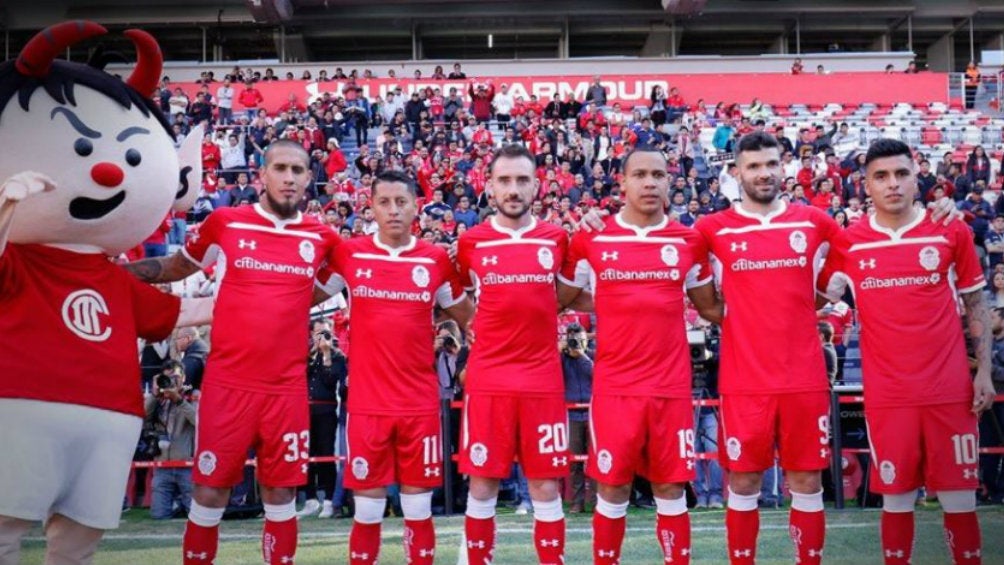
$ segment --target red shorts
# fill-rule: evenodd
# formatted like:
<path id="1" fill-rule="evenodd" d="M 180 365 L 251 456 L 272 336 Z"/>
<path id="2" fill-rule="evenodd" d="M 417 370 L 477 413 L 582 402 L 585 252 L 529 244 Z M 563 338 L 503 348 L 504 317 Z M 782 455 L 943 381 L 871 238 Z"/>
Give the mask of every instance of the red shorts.
<path id="1" fill-rule="evenodd" d="M 590 409 L 590 422 L 591 442 L 587 473 L 598 482 L 611 485 L 624 485 L 632 483 L 636 472 L 656 484 L 689 482 L 695 478 L 694 443 L 694 411 L 691 399 L 602 395 L 593 397 Z"/>
<path id="2" fill-rule="evenodd" d="M 281 395 L 252 392 L 220 386 L 208 385 L 203 388 L 199 404 L 199 416 L 197 426 L 193 480 L 196 484 L 220 488 L 228 488 L 241 482 L 249 448 L 253 446 L 258 461 L 257 474 L 260 482 L 267 487 L 295 487 L 306 483 L 309 448 L 309 412 L 307 395 Z"/>
<path id="3" fill-rule="evenodd" d="M 345 488 L 357 490 L 380 488 L 396 483 L 415 487 L 434 488 L 442 485 L 442 451 L 440 418 L 438 414 L 424 415 L 394 416 L 350 413 L 346 420 L 347 444 L 345 474 L 343 479 Z"/>
<path id="4" fill-rule="evenodd" d="M 830 460 L 830 393 L 825 391 L 815 392 L 750 395 L 721 395 L 721 425 L 719 429 L 719 458 L 723 467 L 734 472 L 761 472 L 774 465 L 776 446 L 782 468 L 788 471 L 818 471 L 828 467 Z"/>
<path id="5" fill-rule="evenodd" d="M 865 408 L 865 412 L 872 457 L 870 488 L 873 492 L 883 494 L 902 494 L 926 485 L 930 491 L 974 490 L 978 485 L 979 453 L 978 419 L 970 410 L 970 403 L 885 408 Z"/>
<path id="6" fill-rule="evenodd" d="M 563 396 L 532 397 L 468 394 L 465 399 L 459 468 L 462 473 L 479 477 L 503 479 L 510 476 L 514 457 L 518 457 L 526 477 L 530 479 L 554 479 L 568 475 L 571 458 L 568 441 L 568 414 Z"/>

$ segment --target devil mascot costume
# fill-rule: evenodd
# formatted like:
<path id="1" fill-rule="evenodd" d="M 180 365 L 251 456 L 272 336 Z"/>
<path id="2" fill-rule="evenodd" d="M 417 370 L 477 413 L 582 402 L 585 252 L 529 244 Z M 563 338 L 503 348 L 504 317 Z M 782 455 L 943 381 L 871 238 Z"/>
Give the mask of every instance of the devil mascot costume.
<path id="1" fill-rule="evenodd" d="M 21 539 L 36 522 L 44 523 L 47 565 L 90 564 L 104 530 L 117 527 L 132 456 L 140 431 L 143 412 L 136 339 L 164 340 L 175 326 L 206 323 L 212 306 L 204 300 L 181 300 L 141 283 L 109 259 L 145 240 L 173 209 L 184 210 L 194 201 L 201 172 L 197 131 L 176 151 L 170 126 L 150 98 L 159 79 L 163 59 L 154 38 L 140 30 L 125 31 L 139 54 L 135 70 L 125 81 L 103 71 L 100 60 L 85 64 L 54 60 L 70 46 L 107 32 L 98 24 L 77 21 L 55 25 L 36 35 L 15 60 L 0 64 L 0 565 L 19 564 Z"/>

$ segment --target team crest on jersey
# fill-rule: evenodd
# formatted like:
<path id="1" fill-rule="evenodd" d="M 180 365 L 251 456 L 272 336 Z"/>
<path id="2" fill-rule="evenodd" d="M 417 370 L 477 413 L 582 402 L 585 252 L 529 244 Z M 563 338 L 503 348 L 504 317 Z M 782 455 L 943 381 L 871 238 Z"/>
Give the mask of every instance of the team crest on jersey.
<path id="1" fill-rule="evenodd" d="M 731 461 L 736 461 L 741 457 L 742 447 L 740 441 L 735 437 L 729 437 L 726 442 L 727 455 Z"/>
<path id="2" fill-rule="evenodd" d="M 597 466 L 599 471 L 603 474 L 608 474 L 612 467 L 612 454 L 608 450 L 604 449 L 598 452 L 597 457 Z"/>
<path id="3" fill-rule="evenodd" d="M 417 287 L 424 288 L 428 286 L 430 282 L 430 275 L 428 269 L 421 265 L 416 265 L 412 271 L 412 280 Z"/>
<path id="4" fill-rule="evenodd" d="M 879 466 L 879 472 L 882 482 L 887 485 L 891 485 L 895 481 L 896 475 L 896 470 L 894 464 L 887 460 L 883 460 Z"/>
<path id="5" fill-rule="evenodd" d="M 660 255 L 662 261 L 669 267 L 676 267 L 679 263 L 679 253 L 677 249 L 674 245 L 668 244 L 661 248 Z"/>
<path id="6" fill-rule="evenodd" d="M 369 473 L 369 465 L 366 459 L 359 457 L 354 457 L 351 463 L 353 476 L 358 480 L 365 480 Z"/>
<path id="7" fill-rule="evenodd" d="M 202 475 L 209 476 L 215 471 L 217 463 L 217 457 L 212 451 L 203 451 L 198 458 L 198 463 L 197 463 L 199 471 Z"/>
<path id="8" fill-rule="evenodd" d="M 483 443 L 474 443 L 470 449 L 470 456 L 472 464 L 477 467 L 481 467 L 485 465 L 488 455 L 488 449 Z"/>
<path id="9" fill-rule="evenodd" d="M 105 319 L 110 313 L 107 303 L 101 294 L 91 289 L 82 289 L 69 294 L 62 304 L 61 312 L 63 321 L 69 330 L 82 339 L 94 342 L 102 342 L 108 340 L 113 330 L 105 324 Z"/>
<path id="10" fill-rule="evenodd" d="M 934 271 L 940 266 L 940 255 L 938 249 L 933 246 L 924 246 L 919 253 L 919 260 L 922 267 L 929 271 Z"/>
<path id="11" fill-rule="evenodd" d="M 805 233 L 799 230 L 794 230 L 789 236 L 789 242 L 791 247 L 795 252 L 800 254 L 805 252 L 807 248 L 807 239 Z"/>
<path id="12" fill-rule="evenodd" d="M 549 248 L 542 247 L 538 250 L 537 257 L 540 264 L 545 270 L 551 270 L 554 265 L 554 259 L 553 254 Z"/>
<path id="13" fill-rule="evenodd" d="M 299 253 L 301 257 L 305 262 L 309 263 L 313 263 L 315 256 L 315 247 L 310 241 L 304 240 L 299 243 Z"/>

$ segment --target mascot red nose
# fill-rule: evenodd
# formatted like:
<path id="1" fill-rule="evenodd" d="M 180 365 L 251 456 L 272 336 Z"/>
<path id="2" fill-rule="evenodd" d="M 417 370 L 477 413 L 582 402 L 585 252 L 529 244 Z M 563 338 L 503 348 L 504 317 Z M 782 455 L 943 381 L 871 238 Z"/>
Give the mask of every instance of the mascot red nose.
<path id="1" fill-rule="evenodd" d="M 202 176 L 197 147 L 202 136 L 196 131 L 177 151 L 169 124 L 151 99 L 162 69 L 162 56 L 154 38 L 141 30 L 126 31 L 139 57 L 134 71 L 124 81 L 102 70 L 101 63 L 83 64 L 55 59 L 70 46 L 107 33 L 99 24 L 77 21 L 50 26 L 33 38 L 15 60 L 0 64 L 0 429 L 0 559 L 0 565 L 19 564 L 21 537 L 37 522 L 45 523 L 47 563 L 90 563 L 104 530 L 117 527 L 132 455 L 141 429 L 143 407 L 138 378 L 137 339 L 164 340 L 177 325 L 206 322 L 184 313 L 193 311 L 195 301 L 183 300 L 141 283 L 110 260 L 143 241 L 173 208 L 183 211 L 197 195 L 186 188 Z"/>

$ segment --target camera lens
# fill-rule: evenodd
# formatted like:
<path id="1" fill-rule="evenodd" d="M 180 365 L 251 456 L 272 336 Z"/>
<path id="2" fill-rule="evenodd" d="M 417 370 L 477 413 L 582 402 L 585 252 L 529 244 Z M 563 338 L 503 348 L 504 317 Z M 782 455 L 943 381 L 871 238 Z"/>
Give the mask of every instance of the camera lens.
<path id="1" fill-rule="evenodd" d="M 322 337 L 327 340 L 331 340 L 332 339 L 332 335 L 330 331 L 326 330 L 322 332 Z"/>

